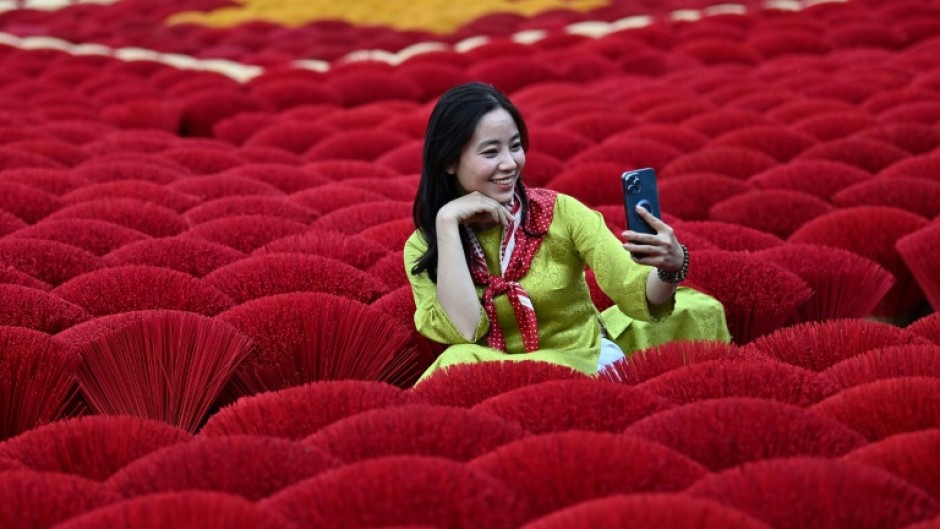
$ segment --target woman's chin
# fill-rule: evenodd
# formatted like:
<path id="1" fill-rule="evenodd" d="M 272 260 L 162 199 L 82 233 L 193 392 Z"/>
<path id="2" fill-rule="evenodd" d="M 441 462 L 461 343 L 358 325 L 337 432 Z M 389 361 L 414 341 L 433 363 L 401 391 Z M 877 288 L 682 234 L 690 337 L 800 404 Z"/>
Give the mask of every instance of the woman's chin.
<path id="1" fill-rule="evenodd" d="M 488 191 L 486 195 L 499 202 L 505 204 L 511 202 L 515 194 L 515 180 L 511 184 L 500 184 L 490 183 Z"/>

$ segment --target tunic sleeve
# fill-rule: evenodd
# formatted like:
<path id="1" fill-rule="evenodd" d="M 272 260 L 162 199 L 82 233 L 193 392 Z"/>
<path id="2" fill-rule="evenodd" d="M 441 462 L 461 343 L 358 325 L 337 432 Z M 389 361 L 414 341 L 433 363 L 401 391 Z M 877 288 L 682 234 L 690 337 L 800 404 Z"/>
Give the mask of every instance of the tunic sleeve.
<path id="1" fill-rule="evenodd" d="M 651 268 L 635 263 L 623 247 L 621 242 L 609 229 L 600 213 L 589 208 L 572 197 L 559 194 L 556 212 L 565 223 L 575 248 L 594 273 L 601 290 L 614 301 L 621 312 L 634 319 L 642 321 L 658 321 L 670 316 L 674 307 L 674 297 L 667 302 L 657 307 L 650 307 L 646 297 L 646 281 Z"/>
<path id="2" fill-rule="evenodd" d="M 419 333 L 432 340 L 446 344 L 455 344 L 478 343 L 489 330 L 489 319 L 481 307 L 480 321 L 474 333 L 473 340 L 469 341 L 461 334 L 440 304 L 437 295 L 437 284 L 432 282 L 426 273 L 415 275 L 411 273 L 411 269 L 421 256 L 427 250 L 427 245 L 422 234 L 418 230 L 407 240 L 404 251 L 404 266 L 409 279 L 416 306 L 414 318 L 415 325 Z"/>

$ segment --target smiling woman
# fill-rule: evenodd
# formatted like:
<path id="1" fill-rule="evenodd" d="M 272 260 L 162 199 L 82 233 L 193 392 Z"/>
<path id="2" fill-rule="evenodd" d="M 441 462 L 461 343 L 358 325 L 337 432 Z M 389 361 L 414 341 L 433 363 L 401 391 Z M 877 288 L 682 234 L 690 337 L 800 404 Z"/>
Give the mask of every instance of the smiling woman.
<path id="1" fill-rule="evenodd" d="M 516 182 L 525 164 L 525 152 L 522 145 L 521 134 L 512 116 L 504 108 L 498 108 L 482 116 L 473 135 L 465 147 L 458 160 L 448 165 L 446 173 L 457 176 L 458 185 L 464 193 L 478 192 L 502 203 L 512 202 Z"/>
<path id="2" fill-rule="evenodd" d="M 551 190 L 528 187 L 522 183 L 529 137 L 524 120 L 513 103 L 492 86 L 476 82 L 455 86 L 441 97 L 431 114 L 426 133 L 421 178 L 414 205 L 415 231 L 405 244 L 404 262 L 416 301 L 415 323 L 418 331 L 430 339 L 451 345 L 426 372 L 425 376 L 445 365 L 492 360 L 541 360 L 565 365 L 589 374 L 624 357 L 622 349 L 605 337 L 585 279 L 585 266 L 591 267 L 602 290 L 617 303 L 603 315 L 619 329 L 615 338 L 640 333 L 664 334 L 649 342 L 684 338 L 727 339 L 722 316 L 720 328 L 683 335 L 675 325 L 635 326 L 624 334 L 623 320 L 643 322 L 660 321 L 674 312 L 677 283 L 683 279 L 688 257 L 669 226 L 641 210 L 657 233 L 645 236 L 628 230 L 622 234 L 630 242 L 623 244 L 607 228 L 602 215 L 569 196 Z M 622 343 L 644 343 L 632 338 Z"/>

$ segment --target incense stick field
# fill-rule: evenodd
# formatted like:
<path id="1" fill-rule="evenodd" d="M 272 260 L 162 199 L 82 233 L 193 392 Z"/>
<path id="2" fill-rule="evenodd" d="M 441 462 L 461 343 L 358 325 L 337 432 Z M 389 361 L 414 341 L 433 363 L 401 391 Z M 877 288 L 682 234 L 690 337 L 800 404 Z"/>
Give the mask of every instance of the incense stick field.
<path id="1" fill-rule="evenodd" d="M 522 0 L 374 2 L 180 0 L 28 0 L 0 5 L 0 528 L 387 528 L 940 529 L 940 187 L 940 3 L 936 0 L 661 0 Z M 619 175 L 626 169 L 655 167 L 664 219 L 691 253 L 687 287 L 708 294 L 722 303 L 732 341 L 674 341 L 639 350 L 592 376 L 560 365 L 528 361 L 454 365 L 417 380 L 446 347 L 419 334 L 403 249 L 412 231 L 426 125 L 435 102 L 447 89 L 470 80 L 492 84 L 513 99 L 529 125 L 524 183 L 572 196 L 598 212 L 616 236 L 627 228 Z M 613 304 L 589 268 L 584 274 L 599 312 Z"/>

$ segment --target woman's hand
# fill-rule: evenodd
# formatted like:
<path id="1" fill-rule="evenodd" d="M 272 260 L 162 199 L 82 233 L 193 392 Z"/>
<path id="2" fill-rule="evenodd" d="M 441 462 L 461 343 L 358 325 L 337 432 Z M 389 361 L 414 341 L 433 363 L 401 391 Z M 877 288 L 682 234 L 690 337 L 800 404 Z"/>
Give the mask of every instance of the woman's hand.
<path id="1" fill-rule="evenodd" d="M 507 226 L 512 222 L 512 217 L 508 208 L 495 200 L 477 191 L 474 191 L 450 201 L 439 210 L 437 217 L 437 222 L 461 224 L 485 224 L 494 223 Z"/>
<path id="2" fill-rule="evenodd" d="M 508 209 L 500 203 L 479 192 L 472 192 L 450 201 L 439 210 L 436 219 L 438 250 L 438 263 L 437 298 L 444 311 L 464 338 L 469 342 L 473 340 L 477 328 L 481 320 L 481 302 L 471 275 L 458 227 L 462 224 L 499 224 L 508 225 L 512 219 Z"/>
<path id="3" fill-rule="evenodd" d="M 679 271 L 683 265 L 684 253 L 675 235 L 673 229 L 644 208 L 637 206 L 636 212 L 656 231 L 656 235 L 644 234 L 629 230 L 622 232 L 622 236 L 627 242 L 623 244 L 624 249 L 630 252 L 635 262 L 658 268 L 670 273 Z"/>

